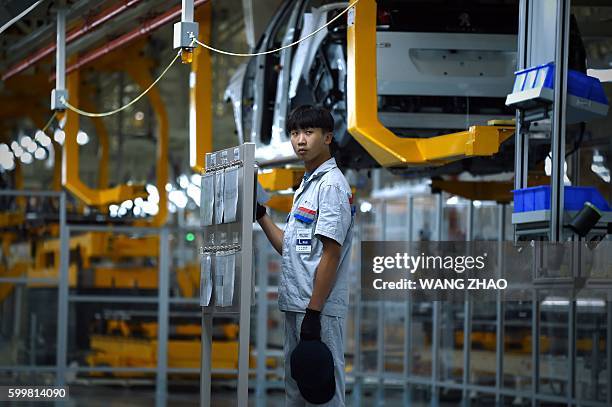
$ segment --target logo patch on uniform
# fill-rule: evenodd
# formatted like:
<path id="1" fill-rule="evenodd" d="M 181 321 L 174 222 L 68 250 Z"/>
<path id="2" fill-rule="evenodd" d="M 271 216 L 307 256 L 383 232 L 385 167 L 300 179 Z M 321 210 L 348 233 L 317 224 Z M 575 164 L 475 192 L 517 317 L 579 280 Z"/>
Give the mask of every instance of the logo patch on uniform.
<path id="1" fill-rule="evenodd" d="M 316 215 L 316 210 L 313 210 L 305 207 L 299 206 L 301 207 L 298 207 L 294 214 L 294 217 L 299 220 L 303 222 L 308 224 L 313 222 Z"/>

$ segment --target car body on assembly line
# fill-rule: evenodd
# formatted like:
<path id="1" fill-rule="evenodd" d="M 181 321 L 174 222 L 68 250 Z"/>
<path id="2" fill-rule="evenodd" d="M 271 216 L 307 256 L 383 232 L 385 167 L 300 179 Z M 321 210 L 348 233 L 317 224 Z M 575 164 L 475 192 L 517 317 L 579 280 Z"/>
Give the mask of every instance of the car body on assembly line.
<path id="1" fill-rule="evenodd" d="M 428 137 L 462 131 L 473 125 L 485 125 L 490 119 L 512 119 L 515 111 L 504 106 L 505 97 L 512 89 L 516 59 L 518 2 L 473 0 L 469 1 L 443 1 L 379 0 L 377 16 L 377 66 L 378 112 L 380 122 L 400 137 Z M 340 147 L 336 157 L 341 168 L 372 168 L 380 166 L 351 135 L 346 129 L 347 35 L 347 18 L 342 16 L 330 25 L 299 45 L 270 54 L 253 57 L 235 73 L 225 93 L 226 100 L 232 102 L 237 129 L 240 141 L 254 141 L 257 147 L 257 159 L 262 163 L 285 162 L 295 157 L 285 130 L 285 120 L 292 108 L 304 104 L 320 104 L 331 111 L 336 121 L 335 139 Z M 307 35 L 326 23 L 348 6 L 347 2 L 328 3 L 315 0 L 294 0 L 283 2 L 265 30 L 256 47 L 255 53 L 281 47 Z M 513 143 L 509 141 L 502 145 L 495 160 L 490 157 L 475 157 L 436 167 L 415 167 L 396 169 L 409 176 L 455 173 L 465 170 L 482 174 L 511 170 L 513 163 Z"/>

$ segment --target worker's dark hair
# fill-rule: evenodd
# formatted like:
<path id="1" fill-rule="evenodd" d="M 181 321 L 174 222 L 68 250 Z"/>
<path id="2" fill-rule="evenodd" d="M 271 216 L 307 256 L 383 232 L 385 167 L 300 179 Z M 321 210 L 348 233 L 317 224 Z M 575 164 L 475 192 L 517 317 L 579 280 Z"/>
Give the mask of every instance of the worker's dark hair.
<path id="1" fill-rule="evenodd" d="M 323 133 L 332 132 L 332 141 L 330 145 L 330 152 L 332 157 L 337 149 L 337 145 L 335 140 L 333 137 L 334 125 L 334 121 L 333 117 L 329 111 L 322 107 L 310 105 L 302 105 L 293 109 L 289 115 L 286 126 L 286 130 L 288 134 L 292 131 L 297 130 L 302 130 L 308 128 L 322 128 Z"/>
<path id="2" fill-rule="evenodd" d="M 308 128 L 321 128 L 324 133 L 329 132 L 333 132 L 334 128 L 334 120 L 330 112 L 326 108 L 310 105 L 303 105 L 294 109 L 289 115 L 286 127 L 288 133 L 295 130 L 302 130 Z"/>

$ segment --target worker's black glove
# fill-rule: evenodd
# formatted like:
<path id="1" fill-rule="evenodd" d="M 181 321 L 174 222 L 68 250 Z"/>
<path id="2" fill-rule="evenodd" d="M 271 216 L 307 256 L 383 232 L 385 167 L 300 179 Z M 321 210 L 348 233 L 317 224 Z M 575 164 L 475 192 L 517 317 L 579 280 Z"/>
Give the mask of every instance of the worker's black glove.
<path id="1" fill-rule="evenodd" d="M 266 207 L 257 203 L 256 214 L 256 220 L 259 221 L 265 214 L 266 216 Z"/>
<path id="2" fill-rule="evenodd" d="M 302 340 L 321 340 L 321 329 L 320 316 L 321 312 L 307 308 L 301 327 L 300 338 Z"/>

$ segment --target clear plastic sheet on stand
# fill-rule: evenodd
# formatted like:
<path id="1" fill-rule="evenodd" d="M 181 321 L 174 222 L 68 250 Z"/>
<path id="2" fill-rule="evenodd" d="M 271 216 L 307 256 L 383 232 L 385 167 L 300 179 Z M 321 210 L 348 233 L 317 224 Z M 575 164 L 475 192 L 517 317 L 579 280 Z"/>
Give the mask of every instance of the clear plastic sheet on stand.
<path id="1" fill-rule="evenodd" d="M 200 287 L 200 306 L 208 306 L 210 303 L 213 285 L 212 276 L 212 255 L 209 253 L 204 253 L 202 257 L 201 264 Z"/>
<path id="2" fill-rule="evenodd" d="M 214 224 L 223 224 L 224 204 L 224 181 L 225 179 L 223 170 L 218 170 L 214 172 L 214 185 L 215 183 L 214 192 Z"/>
<path id="3" fill-rule="evenodd" d="M 224 192 L 223 196 L 224 198 L 224 223 L 230 223 L 236 221 L 237 208 L 238 202 L 238 183 L 239 167 L 236 166 L 225 169 Z"/>
<path id="4" fill-rule="evenodd" d="M 201 226 L 209 226 L 213 224 L 214 200 L 215 193 L 214 190 L 214 173 L 206 173 L 202 176 L 201 187 Z"/>
<path id="5" fill-rule="evenodd" d="M 233 303 L 233 298 L 235 278 L 235 253 L 227 252 L 219 252 L 215 257 L 215 283 L 214 287 L 215 293 L 215 305 L 219 307 L 230 307 Z"/>

